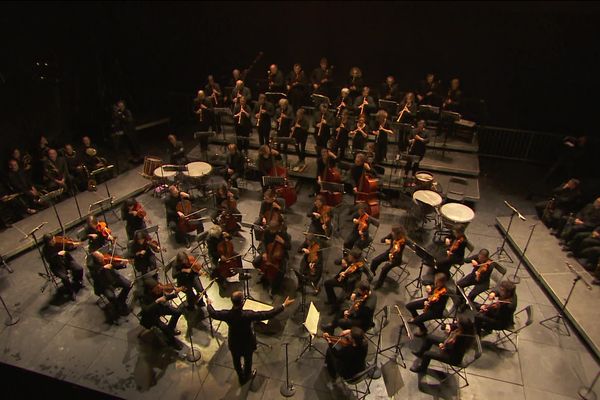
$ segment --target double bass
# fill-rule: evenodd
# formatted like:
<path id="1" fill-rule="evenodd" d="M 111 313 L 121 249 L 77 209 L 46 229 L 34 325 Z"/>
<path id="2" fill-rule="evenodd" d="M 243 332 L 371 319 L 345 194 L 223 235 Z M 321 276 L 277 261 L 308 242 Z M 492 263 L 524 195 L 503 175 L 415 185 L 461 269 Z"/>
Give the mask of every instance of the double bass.
<path id="1" fill-rule="evenodd" d="M 284 184 L 273 187 L 273 189 L 277 194 L 277 195 L 285 200 L 286 207 L 290 207 L 297 202 L 297 195 L 295 189 L 288 184 L 288 173 L 286 168 L 276 165 L 272 152 L 271 155 L 273 166 L 268 172 L 267 170 L 267 175 L 273 177 L 284 177 Z"/>
<path id="2" fill-rule="evenodd" d="M 334 166 L 327 166 L 324 170 L 321 179 L 321 183 L 335 183 L 339 184 L 342 183 L 342 178 L 340 173 L 338 169 Z M 320 195 L 324 197 L 328 206 L 334 207 L 338 205 L 342 202 L 343 198 L 343 192 L 334 192 L 327 190 L 325 190 L 321 187 Z"/>
<path id="3" fill-rule="evenodd" d="M 355 203 L 364 202 L 368 207 L 368 214 L 375 218 L 379 218 L 380 212 L 380 206 L 377 193 L 378 189 L 378 179 L 373 177 L 366 173 L 366 169 L 363 169 L 363 173 L 362 173 L 355 197 Z"/>
<path id="4" fill-rule="evenodd" d="M 285 246 L 276 239 L 267 245 L 266 250 L 261 263 L 258 268 L 261 270 L 265 278 L 272 284 L 279 277 L 282 270 L 280 269 L 286 253 Z"/>
<path id="5" fill-rule="evenodd" d="M 222 241 L 217 245 L 217 251 L 219 255 L 219 262 L 216 271 L 217 276 L 223 279 L 225 279 L 235 275 L 236 274 L 235 269 L 239 269 L 242 268 L 242 264 L 241 257 L 234 251 L 233 244 L 230 239 L 224 237 Z"/>

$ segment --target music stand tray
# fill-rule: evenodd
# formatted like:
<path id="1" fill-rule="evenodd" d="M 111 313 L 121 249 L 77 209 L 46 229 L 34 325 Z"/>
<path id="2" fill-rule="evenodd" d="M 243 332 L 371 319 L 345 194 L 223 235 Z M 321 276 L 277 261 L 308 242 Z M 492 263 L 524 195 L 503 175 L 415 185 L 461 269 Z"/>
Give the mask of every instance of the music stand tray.
<path id="1" fill-rule="evenodd" d="M 320 316 L 320 314 L 313 302 L 311 302 L 309 308 L 305 321 L 303 324 L 304 329 L 308 332 L 308 340 L 307 344 L 297 357 L 296 362 L 300 360 L 304 354 L 311 350 L 315 350 L 324 357 L 326 355 L 313 345 L 313 339 L 317 334 L 318 327 Z"/>

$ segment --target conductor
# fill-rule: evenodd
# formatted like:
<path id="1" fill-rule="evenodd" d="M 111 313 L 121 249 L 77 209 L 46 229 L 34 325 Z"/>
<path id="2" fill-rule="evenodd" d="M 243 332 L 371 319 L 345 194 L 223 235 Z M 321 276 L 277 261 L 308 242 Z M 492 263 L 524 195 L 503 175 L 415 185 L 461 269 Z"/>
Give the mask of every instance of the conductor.
<path id="1" fill-rule="evenodd" d="M 242 291 L 234 291 L 231 296 L 231 300 L 233 307 L 229 310 L 215 310 L 210 299 L 207 300 L 208 304 L 208 311 L 211 318 L 216 320 L 225 321 L 228 325 L 228 344 L 232 357 L 234 366 L 241 386 L 254 378 L 256 374 L 256 370 L 252 370 L 252 362 L 253 354 L 257 347 L 257 343 L 252 323 L 258 321 L 271 319 L 282 312 L 287 306 L 291 305 L 294 301 L 288 297 L 284 300 L 283 304 L 268 311 L 264 311 L 258 312 L 250 310 L 242 310 L 245 300 Z M 243 356 L 244 360 L 244 366 L 242 367 L 241 360 Z"/>

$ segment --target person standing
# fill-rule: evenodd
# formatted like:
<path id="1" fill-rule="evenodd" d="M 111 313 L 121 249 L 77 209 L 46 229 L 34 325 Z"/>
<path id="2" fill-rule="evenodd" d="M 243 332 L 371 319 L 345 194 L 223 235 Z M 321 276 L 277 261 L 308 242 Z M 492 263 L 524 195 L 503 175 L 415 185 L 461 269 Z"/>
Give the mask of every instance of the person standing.
<path id="1" fill-rule="evenodd" d="M 233 307 L 229 310 L 215 310 L 212 305 L 212 301 L 207 299 L 209 316 L 213 319 L 226 322 L 228 325 L 228 345 L 232 356 L 234 367 L 238 375 L 239 382 L 242 385 L 255 377 L 257 371 L 252 369 L 252 364 L 253 354 L 257 347 L 257 343 L 255 333 L 253 327 L 253 322 L 272 319 L 295 301 L 288 297 L 284 300 L 283 304 L 268 311 L 264 311 L 258 312 L 250 310 L 243 310 L 245 300 L 242 291 L 234 291 L 231 296 L 231 300 Z M 242 357 L 244 362 L 242 367 Z"/>
<path id="2" fill-rule="evenodd" d="M 114 139 L 117 144 L 116 148 L 118 149 L 118 143 L 120 135 L 124 139 L 129 149 L 130 153 L 129 161 L 136 164 L 141 162 L 139 146 L 136 135 L 136 130 L 133 116 L 130 110 L 126 108 L 126 104 L 124 100 L 120 100 L 113 106 L 112 125 Z"/>

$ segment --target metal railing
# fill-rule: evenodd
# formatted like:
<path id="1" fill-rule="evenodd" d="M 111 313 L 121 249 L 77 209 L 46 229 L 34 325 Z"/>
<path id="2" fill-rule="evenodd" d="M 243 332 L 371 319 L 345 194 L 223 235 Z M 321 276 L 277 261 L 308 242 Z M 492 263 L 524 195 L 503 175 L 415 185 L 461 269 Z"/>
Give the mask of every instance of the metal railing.
<path id="1" fill-rule="evenodd" d="M 477 136 L 479 144 L 479 156 L 540 163 L 544 163 L 552 160 L 560 153 L 564 136 L 552 133 L 512 129 L 490 126 L 479 126 L 477 129 Z"/>

